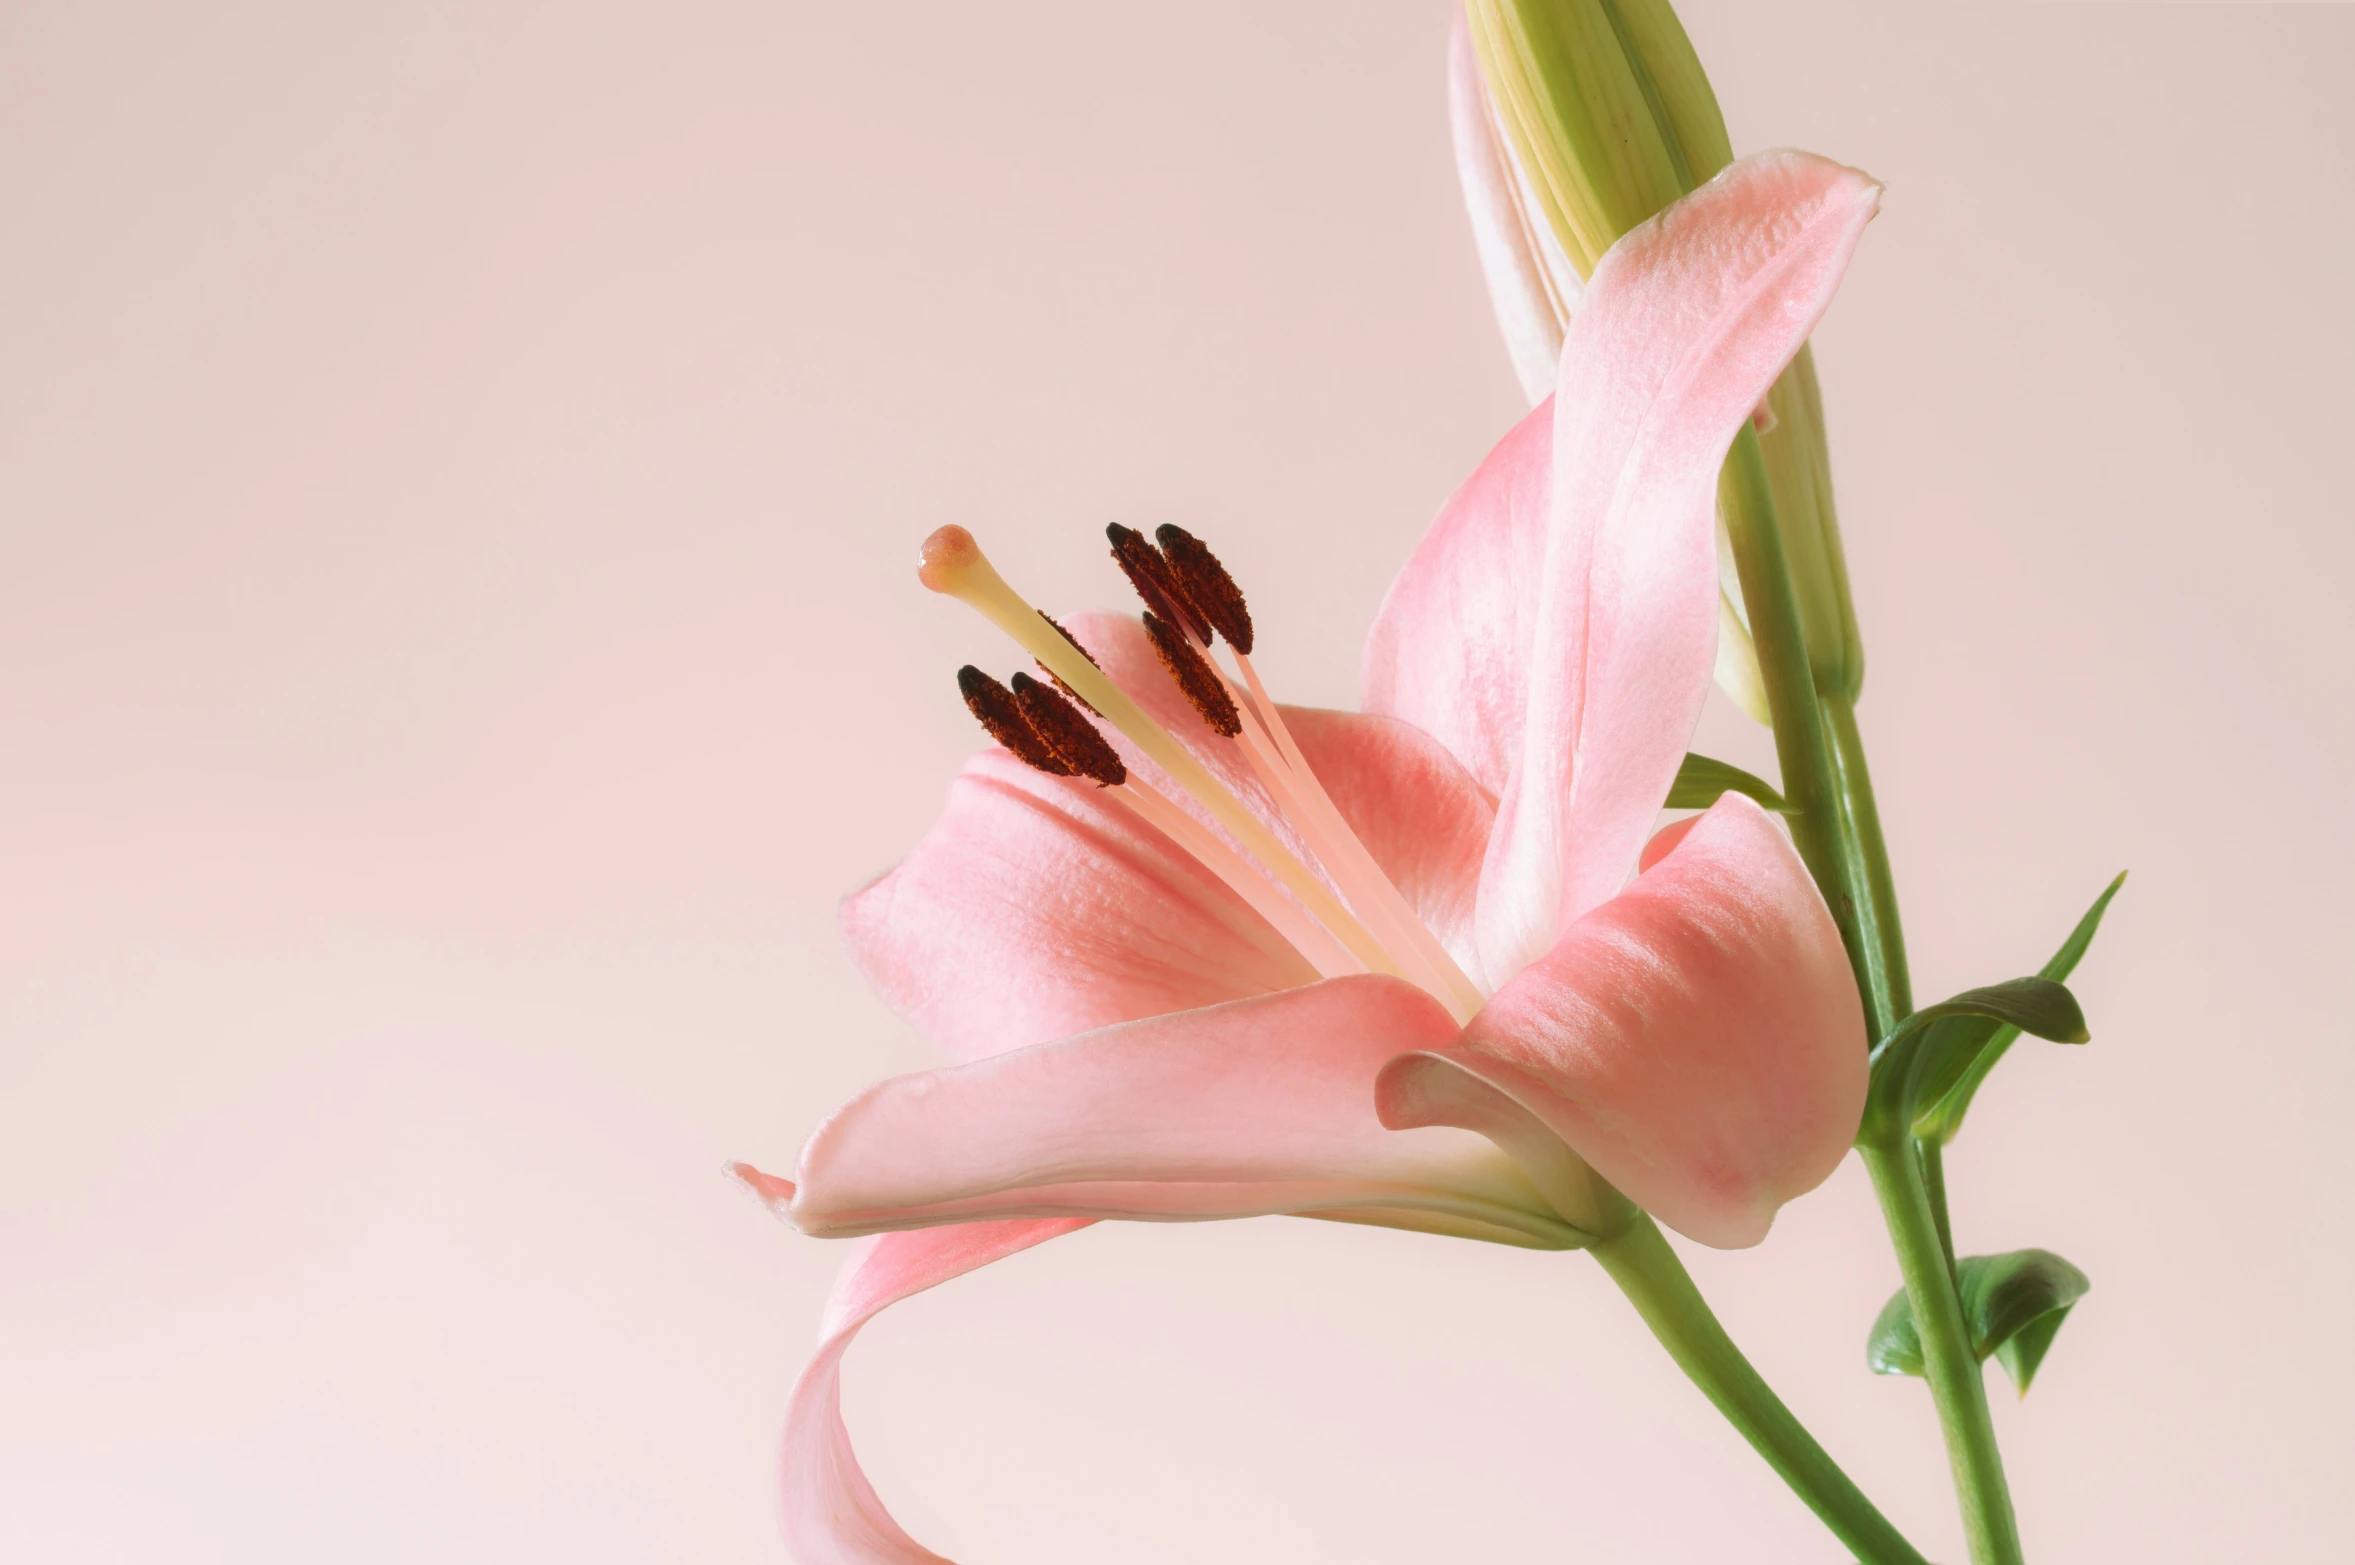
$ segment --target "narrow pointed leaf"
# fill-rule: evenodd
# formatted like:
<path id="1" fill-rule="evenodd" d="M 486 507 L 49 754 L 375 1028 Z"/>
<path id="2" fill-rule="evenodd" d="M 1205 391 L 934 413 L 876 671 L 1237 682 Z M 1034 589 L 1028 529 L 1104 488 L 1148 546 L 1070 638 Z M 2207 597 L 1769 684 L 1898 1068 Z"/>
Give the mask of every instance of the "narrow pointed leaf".
<path id="1" fill-rule="evenodd" d="M 1672 809 L 1708 809 L 1726 792 L 1741 792 L 1771 811 L 1784 812 L 1789 808 L 1782 795 L 1763 779 L 1728 763 L 1694 753 L 1687 753 L 1668 794 L 1664 807 Z"/>
<path id="2" fill-rule="evenodd" d="M 2050 1041 L 2069 1043 L 2088 1042 L 2090 1037 L 2081 1008 L 2065 985 L 2041 976 L 2029 976 L 1971 990 L 1919 1012 L 1909 1021 L 1963 1017 L 1988 1018 Z"/>
<path id="3" fill-rule="evenodd" d="M 1871 1052 L 1872 1088 L 1858 1138 L 1860 1144 L 1893 1145 L 1910 1131 L 1920 1104 L 1951 1088 L 1992 1036 L 1991 1028 L 2006 1026 L 2057 1042 L 2082 1043 L 2090 1038 L 2081 1009 L 2065 985 L 2038 975 L 1972 990 L 1910 1014 Z"/>
<path id="4" fill-rule="evenodd" d="M 1918 1101 L 1929 1105 L 1918 1114 L 1914 1124 L 1914 1135 L 1943 1144 L 1954 1139 L 1978 1089 L 2021 1032 L 2014 1027 L 1998 1025 L 1976 1050 L 1955 1079 L 1935 1092 L 1923 1091 Z M 2067 978 L 2086 954 L 2109 905 L 2127 879 L 2121 872 L 2100 895 L 2050 961 L 2039 971 L 2042 977 L 2056 981 Z"/>
<path id="5" fill-rule="evenodd" d="M 2001 1255 L 1964 1258 L 1957 1267 L 1959 1290 L 1977 1359 L 1997 1358 L 2024 1397 L 2068 1313 L 2091 1286 L 2083 1272 L 2052 1251 L 2030 1249 Z M 1867 1364 L 1873 1372 L 1886 1375 L 1923 1374 L 1921 1346 L 1907 1294 L 1901 1289 L 1883 1307 L 1867 1340 Z"/>
<path id="6" fill-rule="evenodd" d="M 2044 1358 L 2073 1305 L 2052 1309 L 2038 1316 L 2027 1325 L 1997 1345 L 1995 1356 L 2013 1382 L 2019 1396 L 2024 1398 Z"/>

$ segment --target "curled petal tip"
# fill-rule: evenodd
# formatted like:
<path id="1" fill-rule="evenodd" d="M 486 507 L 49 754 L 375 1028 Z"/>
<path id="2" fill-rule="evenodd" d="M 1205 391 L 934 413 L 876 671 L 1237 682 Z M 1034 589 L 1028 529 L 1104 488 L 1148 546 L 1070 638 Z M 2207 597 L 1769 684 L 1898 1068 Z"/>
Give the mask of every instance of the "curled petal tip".
<path id="1" fill-rule="evenodd" d="M 747 1163 L 738 1161 L 728 1164 L 726 1171 L 749 1190 L 774 1212 L 790 1221 L 790 1208 L 797 1192 L 793 1182 L 766 1173 Z"/>

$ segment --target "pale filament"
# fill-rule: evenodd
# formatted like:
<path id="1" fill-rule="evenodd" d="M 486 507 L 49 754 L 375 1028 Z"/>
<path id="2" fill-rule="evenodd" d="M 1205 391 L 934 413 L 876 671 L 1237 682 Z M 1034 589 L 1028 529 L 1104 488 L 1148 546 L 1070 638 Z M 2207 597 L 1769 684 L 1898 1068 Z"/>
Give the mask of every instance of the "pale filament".
<path id="1" fill-rule="evenodd" d="M 1368 971 L 1336 939 L 1284 894 L 1263 874 L 1170 799 L 1132 775 L 1129 780 L 1104 791 L 1177 843 L 1285 937 L 1322 977 L 1338 977 Z"/>
<path id="2" fill-rule="evenodd" d="M 1410 979 L 1442 1002 L 1463 1023 L 1480 1009 L 1483 998 L 1414 911 L 1343 818 L 1285 730 L 1275 706 L 1260 689 L 1250 702 L 1236 702 L 1245 727 L 1239 741 L 1253 770 L 1353 906 L 1400 959 Z M 1269 714 L 1265 724 L 1253 708 Z"/>
<path id="3" fill-rule="evenodd" d="M 946 527 L 927 539 L 918 576 L 925 586 L 965 602 L 1004 631 L 1146 755 L 1191 796 L 1324 926 L 1366 971 L 1405 977 L 1399 963 L 1350 910 L 1304 865 L 1186 748 L 1146 713 L 1001 578 L 964 528 Z"/>
<path id="4" fill-rule="evenodd" d="M 1243 726 L 1235 741 L 1282 817 L 1288 821 L 1359 916 L 1398 959 L 1406 978 L 1445 1002 L 1438 975 L 1421 956 L 1388 908 L 1369 896 L 1361 878 L 1337 850 L 1330 831 L 1312 815 L 1295 776 L 1273 748 L 1258 717 L 1238 701 Z"/>
<path id="5" fill-rule="evenodd" d="M 1434 992 L 1466 1021 L 1485 1004 L 1482 993 L 1420 917 L 1346 821 L 1299 748 L 1247 654 L 1229 648 L 1248 685 L 1250 702 L 1237 705 L 1262 713 L 1264 726 L 1296 779 L 1308 813 L 1322 818 L 1325 836 L 1353 865 L 1354 877 L 1365 887 L 1369 900 L 1382 908 L 1442 987 Z M 1321 856 L 1326 852 L 1322 839 L 1316 845 Z"/>

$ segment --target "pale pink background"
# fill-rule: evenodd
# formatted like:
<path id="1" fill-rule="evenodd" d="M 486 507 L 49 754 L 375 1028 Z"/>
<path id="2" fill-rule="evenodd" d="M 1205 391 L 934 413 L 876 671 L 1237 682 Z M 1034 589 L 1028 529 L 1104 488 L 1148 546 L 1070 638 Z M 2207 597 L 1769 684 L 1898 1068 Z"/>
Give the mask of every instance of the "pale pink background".
<path id="1" fill-rule="evenodd" d="M 832 900 L 905 850 L 974 740 L 949 672 L 1009 654 L 910 576 L 923 532 L 959 520 L 1050 604 L 1118 603 L 1101 524 L 1179 519 L 1209 535 L 1251 588 L 1271 671 L 1293 699 L 1352 700 L 1356 637 L 1433 505 L 1519 411 L 1454 195 L 1441 100 L 1441 0 L 1190 4 L 15 4 L 0 13 L 0 1555 L 17 1561 L 776 1561 L 775 1428 L 840 1250 L 788 1233 L 720 1177 L 733 1155 L 781 1166 L 831 1104 L 927 1051 L 862 990 L 831 936 Z M 2098 1041 L 2007 1063 L 1954 1159 L 1964 1248 L 2057 1247 L 2096 1281 L 2026 1405 L 1994 1386 L 2027 1535 L 2040 1561 L 2323 1559 L 2350 1531 L 2349 935 L 2350 213 L 2355 9 L 1688 3 L 1740 147 L 1801 143 L 1876 170 L 1892 190 L 1819 342 L 1871 675 L 1866 712 L 1925 995 L 2030 969 L 2116 868 L 2136 873 L 2081 981 Z M 1834 1547 L 1679 1378 L 1586 1261 L 1281 1220 L 1202 1228 L 1099 1228 L 892 1313 L 850 1359 L 849 1414 L 880 1485 L 922 1539 L 964 1561 L 1830 1560 Z M 1936 1557 L 1961 1556 L 1927 1397 L 1861 1370 L 1861 1338 L 1895 1273 L 1853 1165 L 1749 1254 L 1694 1259 L 1736 1332 L 1838 1455 Z M 1703 746 L 1763 765 L 1764 736 L 1713 709 Z"/>

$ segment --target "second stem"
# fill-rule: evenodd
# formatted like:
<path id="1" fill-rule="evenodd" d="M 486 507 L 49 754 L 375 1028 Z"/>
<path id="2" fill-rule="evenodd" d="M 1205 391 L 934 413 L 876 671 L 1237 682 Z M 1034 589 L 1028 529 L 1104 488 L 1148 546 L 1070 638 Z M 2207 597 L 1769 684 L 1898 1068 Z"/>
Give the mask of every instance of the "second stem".
<path id="1" fill-rule="evenodd" d="M 1657 1226 L 1639 1211 L 1627 1229 L 1590 1250 L 1682 1370 L 1840 1540 L 1868 1565 L 1925 1565 L 1923 1558 L 1870 1502 L 1789 1411 L 1728 1336 Z"/>

